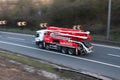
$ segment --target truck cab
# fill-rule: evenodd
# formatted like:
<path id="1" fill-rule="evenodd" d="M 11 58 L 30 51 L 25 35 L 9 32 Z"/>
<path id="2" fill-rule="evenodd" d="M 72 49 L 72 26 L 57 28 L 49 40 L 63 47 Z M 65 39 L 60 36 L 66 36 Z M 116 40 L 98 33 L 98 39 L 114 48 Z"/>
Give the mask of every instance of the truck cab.
<path id="1" fill-rule="evenodd" d="M 44 34 L 48 31 L 46 30 L 38 30 L 37 32 L 36 30 L 35 39 L 36 45 L 39 45 L 39 43 L 43 42 L 44 38 Z"/>

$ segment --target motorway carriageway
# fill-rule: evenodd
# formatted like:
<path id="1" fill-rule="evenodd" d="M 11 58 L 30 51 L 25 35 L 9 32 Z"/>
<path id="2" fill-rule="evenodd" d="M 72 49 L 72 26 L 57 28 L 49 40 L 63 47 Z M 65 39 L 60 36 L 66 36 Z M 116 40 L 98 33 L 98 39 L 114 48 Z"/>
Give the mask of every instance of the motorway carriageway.
<path id="1" fill-rule="evenodd" d="M 115 78 L 119 80 L 120 80 L 120 47 L 106 46 L 108 45 L 92 44 L 94 45 L 94 49 L 92 54 L 88 54 L 87 56 L 75 56 L 64 54 L 58 52 L 45 50 L 43 49 L 39 49 L 36 45 L 35 46 L 34 35 L 21 34 L 15 33 L 4 32 L 0 32 L 0 48 L 3 49 L 9 50 L 15 52 L 32 57 L 34 57 L 40 59 L 46 60 L 50 62 L 65 66 L 70 67 L 79 71 L 87 71 L 98 74 L 99 75 L 103 75 L 109 77 Z"/>

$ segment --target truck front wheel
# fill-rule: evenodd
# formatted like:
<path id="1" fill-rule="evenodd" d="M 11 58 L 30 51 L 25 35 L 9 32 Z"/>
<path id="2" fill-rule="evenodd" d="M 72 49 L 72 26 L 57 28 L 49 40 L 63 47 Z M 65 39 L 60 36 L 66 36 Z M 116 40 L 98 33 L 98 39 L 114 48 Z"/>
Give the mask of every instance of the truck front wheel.
<path id="1" fill-rule="evenodd" d="M 41 50 L 43 48 L 43 44 L 41 43 L 39 43 L 38 46 Z"/>

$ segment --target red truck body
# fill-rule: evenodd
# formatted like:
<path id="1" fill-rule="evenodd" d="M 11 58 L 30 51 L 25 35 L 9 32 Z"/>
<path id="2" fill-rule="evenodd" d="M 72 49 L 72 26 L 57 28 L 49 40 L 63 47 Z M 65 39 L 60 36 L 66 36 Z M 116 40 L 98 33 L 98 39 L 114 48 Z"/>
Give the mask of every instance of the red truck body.
<path id="1" fill-rule="evenodd" d="M 51 26 L 46 26 L 46 30 L 45 28 L 44 31 L 40 30 L 36 32 L 40 35 L 43 33 L 42 37 L 43 37 L 42 41 L 38 41 L 36 38 L 36 43 L 41 46 L 41 42 L 42 43 L 42 47 L 47 48 L 52 49 L 53 46 L 55 49 L 59 49 L 59 51 L 61 51 L 63 53 L 76 54 L 74 55 L 82 54 L 91 53 L 92 51 L 93 46 L 91 45 L 89 41 L 93 40 L 92 39 L 90 35 L 90 32 L 86 31 L 88 32 L 86 32 L 82 30 L 73 29 L 67 28 L 62 28 Z"/>

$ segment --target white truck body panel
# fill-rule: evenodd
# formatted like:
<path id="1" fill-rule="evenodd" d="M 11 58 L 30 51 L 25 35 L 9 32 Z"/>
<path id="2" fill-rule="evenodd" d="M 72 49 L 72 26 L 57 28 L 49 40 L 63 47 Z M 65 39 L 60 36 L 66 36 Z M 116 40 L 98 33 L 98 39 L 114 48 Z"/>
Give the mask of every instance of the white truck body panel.
<path id="1" fill-rule="evenodd" d="M 44 37 L 44 35 L 46 32 L 46 30 L 38 30 L 40 31 L 36 31 L 36 35 L 37 35 L 39 36 L 35 38 L 35 40 L 36 42 L 43 41 Z"/>

